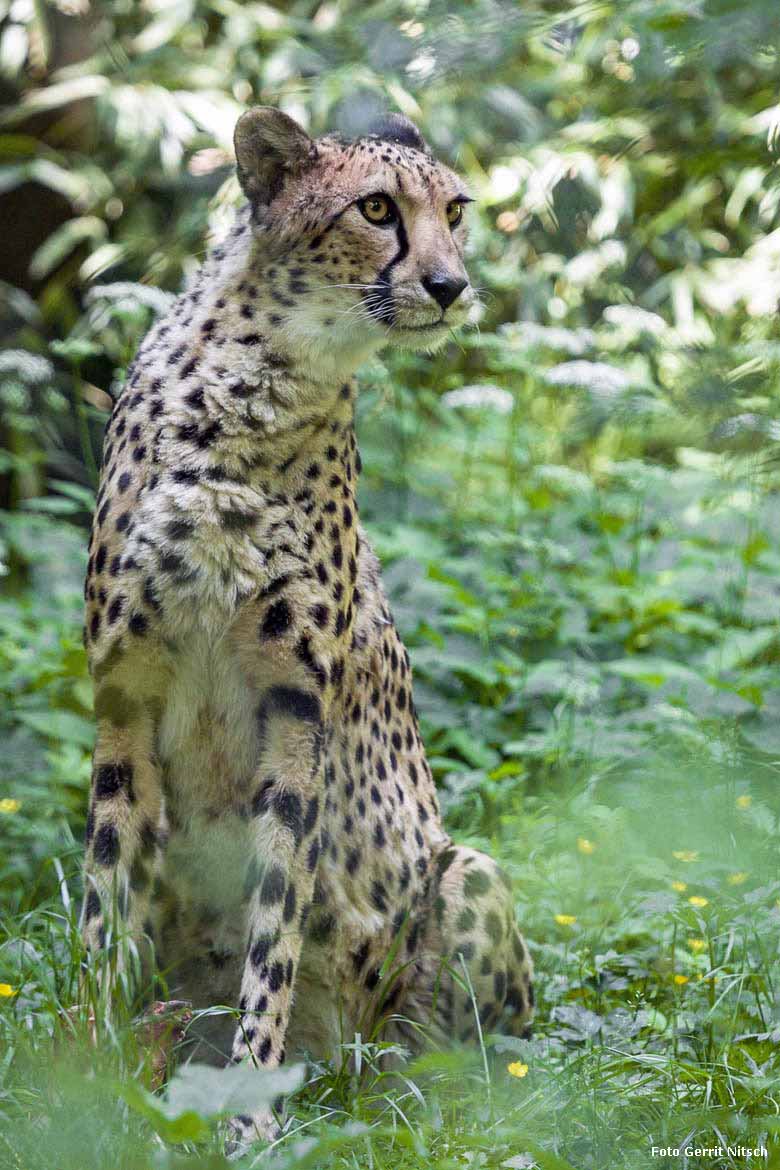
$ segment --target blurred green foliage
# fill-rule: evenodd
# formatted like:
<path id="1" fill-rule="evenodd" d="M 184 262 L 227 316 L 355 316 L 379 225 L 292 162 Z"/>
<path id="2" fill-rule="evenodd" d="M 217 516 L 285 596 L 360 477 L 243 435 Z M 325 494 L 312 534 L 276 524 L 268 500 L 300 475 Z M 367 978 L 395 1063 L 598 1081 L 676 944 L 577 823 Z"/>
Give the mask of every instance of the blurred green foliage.
<path id="1" fill-rule="evenodd" d="M 397 107 L 417 121 L 436 151 L 464 172 L 475 193 L 469 267 L 485 303 L 480 325 L 434 359 L 388 354 L 363 372 L 358 426 L 365 465 L 360 508 L 382 559 L 396 618 L 411 649 L 425 737 L 452 832 L 500 854 L 512 875 L 540 974 L 540 1040 L 508 1050 L 489 1040 L 497 1064 L 491 1098 L 479 1063 L 413 1068 L 399 1096 L 368 1046 L 368 1080 L 320 1068 L 295 1109 L 311 1147 L 282 1143 L 283 1164 L 404 1166 L 660 1167 L 649 1147 L 683 1140 L 765 1142 L 777 1167 L 780 885 L 777 863 L 780 655 L 777 442 L 780 431 L 780 167 L 780 10 L 774 0 L 640 0 L 515 5 L 504 0 L 254 3 L 172 0 L 31 3 L 0 1 L 0 189 L 8 235 L 0 299 L 0 552 L 5 574 L 0 595 L 0 909 L 6 941 L 0 948 L 0 1033 L 8 1043 L 0 1126 L 14 1166 L 48 1166 L 35 1127 L 48 1125 L 65 1167 L 104 1166 L 106 1154 L 57 1120 L 83 1110 L 127 1166 L 147 1166 L 163 1122 L 128 1086 L 136 1067 L 131 1028 L 108 1030 L 100 1094 L 89 1096 L 80 1075 L 99 1058 L 82 1052 L 78 1073 L 43 1072 L 74 991 L 72 911 L 62 892 L 77 873 L 91 738 L 91 699 L 80 641 L 82 570 L 103 425 L 139 338 L 229 219 L 239 198 L 228 155 L 235 118 L 251 102 L 280 104 L 314 131 L 360 132 L 378 110 Z M 222 1166 L 216 1144 L 180 1157 L 157 1150 L 155 1166 Z M 526 1077 L 507 1076 L 507 1061 L 529 1066 Z"/>

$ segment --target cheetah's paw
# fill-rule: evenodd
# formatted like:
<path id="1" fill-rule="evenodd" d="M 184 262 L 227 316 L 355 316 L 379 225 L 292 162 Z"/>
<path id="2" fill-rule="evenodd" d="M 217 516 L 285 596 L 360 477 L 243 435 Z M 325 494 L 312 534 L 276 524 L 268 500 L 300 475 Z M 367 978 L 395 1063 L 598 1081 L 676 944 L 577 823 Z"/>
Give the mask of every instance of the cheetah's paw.
<path id="1" fill-rule="evenodd" d="M 232 1159 L 240 1157 L 257 1143 L 271 1143 L 281 1135 L 281 1129 L 273 1114 L 269 1111 L 261 1111 L 253 1115 L 245 1114 L 236 1115 L 229 1121 L 225 1147 L 226 1155 Z"/>

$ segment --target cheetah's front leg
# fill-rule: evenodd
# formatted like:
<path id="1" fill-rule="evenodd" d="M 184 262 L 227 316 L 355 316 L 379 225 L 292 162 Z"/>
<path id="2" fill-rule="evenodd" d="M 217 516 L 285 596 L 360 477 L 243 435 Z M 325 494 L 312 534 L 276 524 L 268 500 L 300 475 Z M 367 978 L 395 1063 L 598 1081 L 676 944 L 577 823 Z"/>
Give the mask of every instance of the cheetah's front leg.
<path id="1" fill-rule="evenodd" d="M 109 679 L 96 687 L 96 710 L 98 717 L 98 732 L 94 755 L 91 797 L 86 836 L 85 894 L 81 918 L 82 935 L 89 950 L 95 952 L 103 948 L 109 927 L 114 939 L 125 936 L 136 944 L 142 936 L 153 877 L 165 842 L 160 771 L 154 747 L 155 724 L 147 705 L 131 696 L 132 675 L 117 668 Z M 121 967 L 121 947 L 116 959 Z M 108 969 L 99 973 L 101 982 Z"/>
<path id="2" fill-rule="evenodd" d="M 292 686 L 272 686 L 261 698 L 258 710 L 262 748 L 261 761 L 252 803 L 254 854 L 250 866 L 247 950 L 239 1005 L 242 1015 L 233 1043 L 233 1061 L 249 1058 L 259 1067 L 272 1068 L 284 1061 L 286 1035 L 302 941 L 303 929 L 311 904 L 320 847 L 320 804 L 323 781 L 322 746 L 324 731 L 322 700 L 313 692 Z M 274 1120 L 265 1113 L 235 1118 L 231 1125 L 233 1142 L 240 1145 L 275 1133 Z"/>

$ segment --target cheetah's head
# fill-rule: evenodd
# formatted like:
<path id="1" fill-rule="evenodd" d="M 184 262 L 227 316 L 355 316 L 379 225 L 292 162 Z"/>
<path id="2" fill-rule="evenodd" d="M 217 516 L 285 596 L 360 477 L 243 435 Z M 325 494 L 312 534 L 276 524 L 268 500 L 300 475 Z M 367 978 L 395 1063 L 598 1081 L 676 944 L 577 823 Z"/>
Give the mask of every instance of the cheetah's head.
<path id="1" fill-rule="evenodd" d="M 293 119 L 273 108 L 253 107 L 237 123 L 235 141 L 239 180 L 251 204 L 254 229 L 274 267 L 279 317 L 291 341 L 366 355 L 389 342 L 427 351 L 442 345 L 451 329 L 464 323 L 476 298 L 462 262 L 466 233 L 464 207 L 471 201 L 460 178 L 433 157 L 416 127 L 405 117 L 390 113 L 366 136 L 350 142 L 332 135 L 313 141 Z"/>

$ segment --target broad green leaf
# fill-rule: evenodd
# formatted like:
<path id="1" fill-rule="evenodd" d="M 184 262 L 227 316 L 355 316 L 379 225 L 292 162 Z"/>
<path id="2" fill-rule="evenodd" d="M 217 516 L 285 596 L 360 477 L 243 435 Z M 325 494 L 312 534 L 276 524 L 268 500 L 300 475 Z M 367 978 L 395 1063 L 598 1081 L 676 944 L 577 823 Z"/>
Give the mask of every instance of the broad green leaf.
<path id="1" fill-rule="evenodd" d="M 232 1113 L 252 1113 L 269 1107 L 278 1096 L 294 1092 L 304 1082 L 305 1064 L 288 1064 L 274 1070 L 257 1069 L 250 1064 L 220 1068 L 204 1064 L 190 1063 L 180 1068 L 168 1084 L 163 1110 L 166 1116 L 172 1118 L 191 1112 L 203 1117 L 214 1117 Z"/>
<path id="2" fill-rule="evenodd" d="M 16 717 L 20 723 L 51 739 L 69 743 L 74 743 L 91 748 L 94 741 L 94 727 L 91 721 L 81 716 L 66 710 L 36 711 L 20 709 L 16 713 Z"/>
<path id="3" fill-rule="evenodd" d="M 33 255 L 30 264 L 30 274 L 36 279 L 41 279 L 49 275 L 73 250 L 86 241 L 93 241 L 105 238 L 108 232 L 104 221 L 96 216 L 83 216 L 69 220 L 49 236 Z"/>
<path id="4" fill-rule="evenodd" d="M 723 635 L 718 644 L 705 655 L 705 663 L 708 670 L 714 673 L 729 671 L 741 666 L 745 666 L 768 650 L 780 637 L 780 628 L 774 625 L 757 628 L 749 631 L 734 629 L 724 631 Z"/>
<path id="5" fill-rule="evenodd" d="M 606 671 L 654 688 L 660 687 L 667 682 L 692 683 L 701 684 L 701 677 L 691 669 L 675 661 L 641 655 L 635 657 L 610 661 L 603 664 Z"/>

